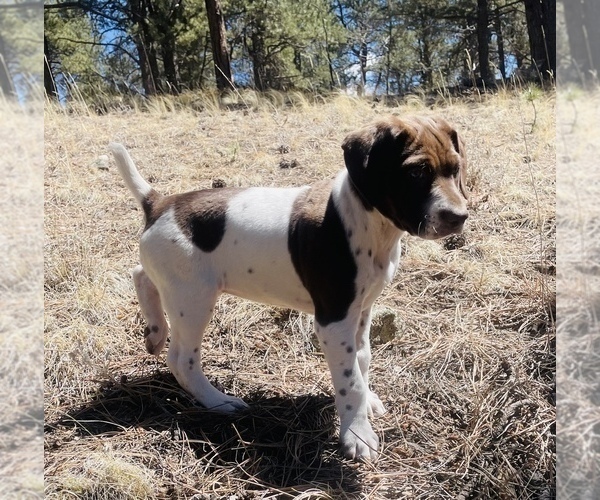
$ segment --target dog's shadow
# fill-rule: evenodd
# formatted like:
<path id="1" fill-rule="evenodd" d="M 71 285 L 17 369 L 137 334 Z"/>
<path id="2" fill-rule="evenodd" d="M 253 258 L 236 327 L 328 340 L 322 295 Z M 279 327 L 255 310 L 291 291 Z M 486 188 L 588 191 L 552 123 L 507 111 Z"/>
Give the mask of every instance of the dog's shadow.
<path id="1" fill-rule="evenodd" d="M 327 485 L 334 490 L 340 488 L 345 492 L 358 492 L 360 488 L 355 470 L 340 456 L 337 448 L 335 407 L 333 397 L 321 395 L 274 397 L 257 392 L 244 397 L 250 408 L 234 415 L 225 415 L 204 409 L 182 390 L 170 373 L 156 372 L 149 376 L 125 379 L 105 383 L 91 401 L 63 415 L 60 420 L 49 424 L 49 428 L 61 426 L 74 428 L 82 438 L 87 436 L 112 435 L 133 428 L 142 428 L 165 434 L 177 445 L 190 447 L 198 460 L 207 462 L 209 469 L 226 468 L 237 474 L 248 474 L 246 478 L 270 488 L 284 488 L 312 484 Z"/>

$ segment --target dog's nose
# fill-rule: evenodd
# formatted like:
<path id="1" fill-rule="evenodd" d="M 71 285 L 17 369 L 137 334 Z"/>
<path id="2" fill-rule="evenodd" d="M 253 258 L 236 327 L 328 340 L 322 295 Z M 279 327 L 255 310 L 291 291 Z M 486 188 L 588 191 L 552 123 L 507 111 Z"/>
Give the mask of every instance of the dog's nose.
<path id="1" fill-rule="evenodd" d="M 460 226 L 465 222 L 468 217 L 468 212 L 458 212 L 451 210 L 441 210 L 439 214 L 442 221 L 447 224 L 455 227 Z"/>

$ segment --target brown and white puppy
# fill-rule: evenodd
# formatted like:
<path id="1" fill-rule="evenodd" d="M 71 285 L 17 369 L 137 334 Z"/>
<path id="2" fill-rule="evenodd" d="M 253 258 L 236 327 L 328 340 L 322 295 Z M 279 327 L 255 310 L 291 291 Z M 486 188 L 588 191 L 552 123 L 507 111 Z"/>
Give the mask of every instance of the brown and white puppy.
<path id="1" fill-rule="evenodd" d="M 400 119 L 393 117 L 375 122 L 347 136 L 342 145 L 346 168 L 333 179 L 298 188 L 253 188 L 204 190 L 162 197 L 139 174 L 125 148 L 119 144 L 110 144 L 122 177 L 145 212 L 145 225 L 140 244 L 140 265 L 134 271 L 134 281 L 142 311 L 148 323 L 144 339 L 149 352 L 158 355 L 166 341 L 168 330 L 164 310 L 171 324 L 171 340 L 166 363 L 182 386 L 207 408 L 229 413 L 246 407 L 244 401 L 213 388 L 202 371 L 201 341 L 218 296 L 224 292 L 261 302 L 299 310 L 315 315 L 315 330 L 330 369 L 340 421 L 340 440 L 344 454 L 351 458 L 376 458 L 379 441 L 368 420 L 368 415 L 384 413 L 382 401 L 369 389 L 368 372 L 371 357 L 369 338 L 372 305 L 396 271 L 400 254 L 399 238 L 405 232 L 430 240 L 460 232 L 467 217 L 465 181 L 466 169 L 465 148 L 456 131 L 443 119 L 427 118 Z"/>

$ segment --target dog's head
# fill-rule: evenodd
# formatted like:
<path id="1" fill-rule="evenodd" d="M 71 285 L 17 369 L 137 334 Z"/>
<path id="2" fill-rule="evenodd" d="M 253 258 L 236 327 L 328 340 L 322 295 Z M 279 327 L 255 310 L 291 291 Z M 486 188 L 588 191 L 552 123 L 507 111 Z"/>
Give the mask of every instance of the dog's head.
<path id="1" fill-rule="evenodd" d="M 466 156 L 464 144 L 456 131 L 445 120 L 438 118 L 418 118 L 402 119 L 392 117 L 376 122 L 348 135 L 342 144 L 346 166 L 353 186 L 367 209 L 375 208 L 402 230 L 426 239 L 435 239 L 461 232 L 467 216 L 466 167 Z"/>

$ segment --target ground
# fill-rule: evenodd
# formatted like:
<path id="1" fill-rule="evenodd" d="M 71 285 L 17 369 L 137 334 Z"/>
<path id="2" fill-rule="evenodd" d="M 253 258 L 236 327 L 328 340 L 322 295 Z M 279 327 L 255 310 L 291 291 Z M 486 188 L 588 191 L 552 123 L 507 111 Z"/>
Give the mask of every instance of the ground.
<path id="1" fill-rule="evenodd" d="M 558 285 L 557 289 L 558 307 L 558 341 L 557 376 L 559 381 L 557 399 L 559 407 L 558 420 L 558 494 L 565 499 L 591 499 L 600 497 L 600 386 L 598 376 L 600 364 L 600 244 L 596 232 L 599 226 L 600 174 L 596 160 L 600 154 L 600 139 L 597 132 L 600 103 L 600 94 L 565 87 L 560 94 L 557 118 L 557 157 L 559 167 L 557 171 L 557 210 L 559 215 L 557 229 Z"/>
<path id="2" fill-rule="evenodd" d="M 49 106 L 46 113 L 45 228 L 45 465 L 47 498 L 449 498 L 552 498 L 555 490 L 555 95 L 535 88 L 521 87 L 487 95 L 429 100 L 418 97 L 383 103 L 338 96 L 312 100 L 299 94 L 236 95 L 223 102 L 211 96 L 186 96 L 96 112 L 80 104 L 68 109 Z M 401 269 L 376 303 L 396 312 L 397 335 L 374 344 L 371 382 L 388 409 L 386 416 L 371 420 L 383 446 L 375 463 L 356 463 L 341 458 L 337 450 L 337 422 L 328 370 L 312 335 L 311 317 L 223 296 L 203 341 L 205 371 L 212 383 L 250 403 L 248 413 L 225 417 L 205 411 L 178 386 L 165 365 L 165 352 L 157 359 L 144 352 L 143 322 L 131 280 L 143 216 L 119 176 L 105 146 L 112 141 L 125 143 L 143 175 L 163 194 L 214 186 L 301 185 L 332 176 L 343 166 L 341 143 L 346 134 L 382 114 L 439 114 L 455 125 L 466 141 L 469 160 L 470 217 L 463 237 L 432 242 L 404 236 Z"/>
<path id="3" fill-rule="evenodd" d="M 43 177 L 43 109 L 40 102 L 23 108 L 0 99 L 0 162 L 2 174 L 0 185 L 3 195 L 0 199 L 0 330 L 0 457 L 0 498 L 41 498 L 43 494 L 43 373 L 41 368 L 43 361 L 42 331 L 43 327 Z"/>

